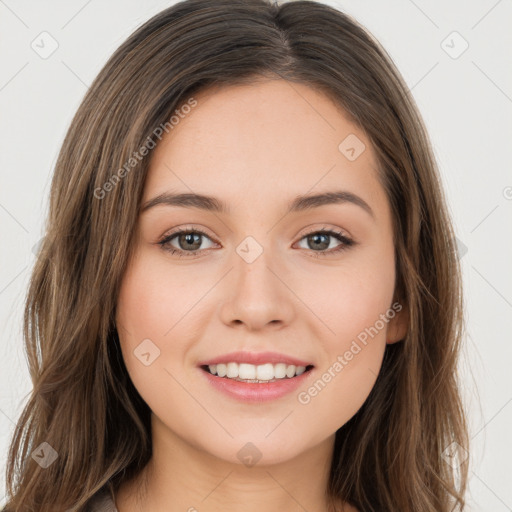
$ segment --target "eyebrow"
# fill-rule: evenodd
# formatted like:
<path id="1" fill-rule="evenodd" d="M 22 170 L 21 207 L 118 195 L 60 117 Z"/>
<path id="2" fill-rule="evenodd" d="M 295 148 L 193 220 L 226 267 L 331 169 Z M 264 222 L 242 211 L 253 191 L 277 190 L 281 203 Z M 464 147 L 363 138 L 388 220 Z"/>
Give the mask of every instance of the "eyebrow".
<path id="1" fill-rule="evenodd" d="M 153 207 L 160 205 L 175 206 L 189 208 L 196 208 L 208 211 L 225 214 L 229 214 L 229 208 L 225 203 L 215 197 L 193 193 L 180 193 L 176 194 L 164 192 L 144 203 L 141 208 L 142 213 Z M 350 203 L 359 206 L 365 211 L 375 220 L 375 215 L 369 204 L 360 197 L 353 193 L 348 191 L 333 191 L 310 195 L 297 196 L 289 203 L 287 213 L 291 213 L 300 212 L 326 205 Z"/>

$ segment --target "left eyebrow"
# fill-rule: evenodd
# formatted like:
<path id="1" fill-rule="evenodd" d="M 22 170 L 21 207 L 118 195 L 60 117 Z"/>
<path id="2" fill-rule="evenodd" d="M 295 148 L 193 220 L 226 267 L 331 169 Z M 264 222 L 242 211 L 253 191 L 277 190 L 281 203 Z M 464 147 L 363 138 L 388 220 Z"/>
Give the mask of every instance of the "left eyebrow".
<path id="1" fill-rule="evenodd" d="M 193 193 L 182 193 L 176 194 L 164 192 L 144 203 L 141 208 L 142 213 L 153 207 L 160 205 L 175 206 L 189 208 L 196 208 L 208 211 L 225 214 L 229 214 L 230 210 L 226 204 L 217 198 L 211 196 Z M 353 193 L 348 191 L 335 191 L 333 192 L 327 192 L 311 195 L 296 196 L 289 204 L 287 213 L 301 212 L 310 209 L 332 204 L 338 204 L 351 203 L 360 207 L 370 215 L 375 220 L 375 215 L 369 204 L 360 197 Z"/>
<path id="2" fill-rule="evenodd" d="M 370 215 L 375 221 L 375 217 L 370 205 L 359 196 L 349 191 L 334 191 L 311 195 L 298 196 L 290 203 L 288 213 L 299 212 L 309 209 L 331 204 L 338 204 L 351 203 L 360 207 Z"/>

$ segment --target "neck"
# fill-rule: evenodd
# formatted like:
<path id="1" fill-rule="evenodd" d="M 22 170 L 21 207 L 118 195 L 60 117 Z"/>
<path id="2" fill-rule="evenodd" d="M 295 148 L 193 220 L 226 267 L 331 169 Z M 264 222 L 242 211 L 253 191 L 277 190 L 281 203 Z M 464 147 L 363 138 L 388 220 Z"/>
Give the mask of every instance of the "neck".
<path id="1" fill-rule="evenodd" d="M 210 511 L 237 512 L 241 510 L 245 512 L 270 512 L 316 510 L 325 512 L 332 510 L 326 492 L 334 443 L 334 435 L 292 459 L 268 465 L 257 464 L 249 466 L 220 459 L 187 442 L 170 430 L 153 415 L 152 422 L 153 455 L 146 467 L 133 481 L 123 483 L 116 496 L 116 506 L 120 512 L 136 512 L 150 510 L 156 512 Z"/>

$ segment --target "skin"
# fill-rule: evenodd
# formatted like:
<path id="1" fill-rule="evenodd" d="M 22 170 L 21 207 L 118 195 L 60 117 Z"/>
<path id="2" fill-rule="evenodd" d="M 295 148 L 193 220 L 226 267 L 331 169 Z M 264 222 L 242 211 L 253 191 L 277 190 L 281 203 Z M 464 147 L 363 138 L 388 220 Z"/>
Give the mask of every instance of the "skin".
<path id="1" fill-rule="evenodd" d="M 395 302 L 395 266 L 391 212 L 384 189 L 377 178 L 377 160 L 368 138 L 332 101 L 310 87 L 278 80 L 206 90 L 193 97 L 199 102 L 155 147 L 143 195 L 143 203 L 165 191 L 213 195 L 229 205 L 229 215 L 176 206 L 158 205 L 140 214 L 135 241 L 136 250 L 123 279 L 115 314 L 124 360 L 132 381 L 152 411 L 153 458 L 139 477 L 122 485 L 115 499 L 120 512 L 141 510 L 168 511 L 328 511 L 325 495 L 336 430 L 346 423 L 364 403 L 379 373 L 386 344 L 402 340 L 407 330 L 405 307 L 375 335 L 361 351 L 307 404 L 298 403 L 298 393 L 311 387 L 351 345 L 360 333 L 374 324 Z M 281 352 L 312 362 L 315 367 L 299 390 L 276 400 L 259 404 L 240 402 L 215 390 L 201 373 L 197 363 L 236 350 Z M 287 205 L 295 196 L 343 189 L 356 194 L 369 204 L 375 217 L 353 203 L 331 204 L 298 213 L 286 213 Z M 186 229 L 193 227 L 208 233 L 191 248 L 177 236 L 167 245 L 185 252 L 201 245 L 199 255 L 177 257 L 156 243 L 175 228 Z M 320 248 L 306 236 L 324 229 L 336 229 L 358 243 L 337 253 L 331 252 L 342 243 L 331 235 Z M 352 162 L 337 147 L 350 134 L 355 134 L 367 148 Z M 148 337 L 161 353 L 149 366 L 143 365 L 133 351 Z M 264 250 L 250 265 L 235 250 L 250 235 Z M 257 447 L 262 457 L 252 468 L 243 464 L 236 453 L 250 441 Z M 147 493 L 138 501 L 137 488 L 147 478 Z M 355 511 L 351 506 L 338 504 L 339 510 Z"/>

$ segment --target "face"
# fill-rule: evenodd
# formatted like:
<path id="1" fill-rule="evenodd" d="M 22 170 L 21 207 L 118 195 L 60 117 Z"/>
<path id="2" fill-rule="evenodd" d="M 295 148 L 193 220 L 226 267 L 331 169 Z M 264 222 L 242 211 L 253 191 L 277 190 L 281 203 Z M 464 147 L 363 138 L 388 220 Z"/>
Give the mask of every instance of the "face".
<path id="1" fill-rule="evenodd" d="M 149 206 L 139 214 L 135 252 L 124 276 L 117 304 L 116 319 L 124 360 L 132 381 L 152 411 L 159 432 L 224 461 L 240 463 L 245 454 L 261 457 L 260 464 L 290 460 L 329 438 L 357 412 L 374 386 L 386 345 L 403 337 L 401 305 L 394 301 L 395 267 L 391 211 L 383 188 L 378 179 L 376 159 L 368 138 L 326 97 L 307 86 L 278 80 L 204 91 L 194 97 L 197 103 L 154 148 L 142 202 Z M 273 376 L 276 382 L 248 383 L 208 373 L 202 365 L 218 358 L 229 364 L 224 371 L 241 372 L 242 377 L 258 378 Z M 191 201 L 149 201 L 163 194 L 198 194 L 215 198 L 209 202 Z M 294 360 L 307 368 L 300 376 L 281 378 Z M 259 360 L 228 355 L 234 351 L 263 356 Z M 317 201 L 297 198 L 327 193 L 338 194 Z M 224 208 L 211 209 L 216 201 Z"/>

